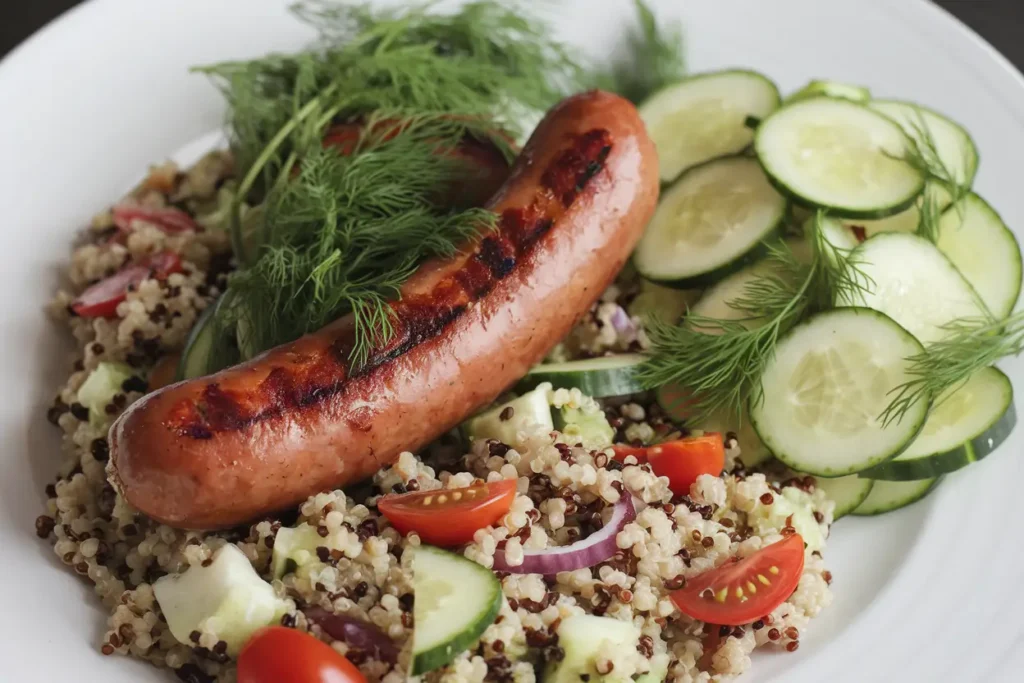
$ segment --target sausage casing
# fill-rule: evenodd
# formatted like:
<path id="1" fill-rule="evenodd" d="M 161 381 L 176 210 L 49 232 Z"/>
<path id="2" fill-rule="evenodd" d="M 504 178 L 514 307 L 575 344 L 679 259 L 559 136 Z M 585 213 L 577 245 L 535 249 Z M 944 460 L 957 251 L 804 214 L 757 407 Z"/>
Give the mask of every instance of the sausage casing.
<path id="1" fill-rule="evenodd" d="M 394 461 L 401 452 L 420 448 L 490 402 L 541 360 L 610 284 L 630 254 L 654 210 L 658 193 L 657 155 L 634 106 L 616 95 L 595 91 L 568 98 L 550 111 L 529 141 L 506 182 L 487 205 L 498 215 L 497 228 L 478 237 L 452 257 L 425 263 L 402 287 L 400 300 L 393 302 L 395 335 L 374 349 L 366 363 L 353 370 L 349 362 L 353 336 L 353 320 L 346 316 L 320 330 L 214 375 L 171 385 L 142 398 L 117 419 L 110 432 L 110 480 L 130 504 L 156 520 L 177 527 L 210 529 L 230 527 L 296 504 L 312 494 L 359 481 Z"/>

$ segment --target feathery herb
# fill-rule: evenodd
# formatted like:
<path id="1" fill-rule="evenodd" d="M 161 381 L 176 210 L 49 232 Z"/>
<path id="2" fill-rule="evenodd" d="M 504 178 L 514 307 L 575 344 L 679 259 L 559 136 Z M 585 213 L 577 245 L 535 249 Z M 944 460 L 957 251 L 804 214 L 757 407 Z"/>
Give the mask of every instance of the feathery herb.
<path id="1" fill-rule="evenodd" d="M 1009 356 L 1017 356 L 1024 352 L 1024 310 L 1002 320 L 986 317 L 955 320 L 943 327 L 949 334 L 927 347 L 924 352 L 908 358 L 910 365 L 908 372 L 911 379 L 893 391 L 893 399 L 880 418 L 886 425 L 898 421 L 919 401 L 950 394 L 965 383 L 977 371 Z"/>
<path id="2" fill-rule="evenodd" d="M 919 204 L 920 215 L 917 233 L 934 243 L 938 240 L 939 225 L 944 206 L 953 205 L 959 213 L 963 211 L 960 202 L 971 190 L 971 185 L 968 179 L 959 177 L 958 173 L 943 159 L 934 136 L 922 112 L 915 108 L 916 120 L 908 120 L 911 145 L 903 158 L 926 177 L 927 184 Z M 966 169 L 970 167 L 970 160 L 966 149 L 960 167 Z M 943 192 L 949 196 L 943 198 Z"/>
<path id="3" fill-rule="evenodd" d="M 433 2 L 398 10 L 320 0 L 306 0 L 293 8 L 296 15 L 316 28 L 320 39 L 307 51 L 197 68 L 220 85 L 229 106 L 228 126 L 239 182 L 225 213 L 239 270 L 231 278 L 217 327 L 229 337 L 222 346 L 239 349 L 243 358 L 306 333 L 346 314 L 353 314 L 356 338 L 351 360 L 358 366 L 374 346 L 388 340 L 392 333 L 390 302 L 418 265 L 428 258 L 449 254 L 469 236 L 494 225 L 494 216 L 481 210 L 453 210 L 438 200 L 439 189 L 461 181 L 470 169 L 455 155 L 446 154 L 469 135 L 494 142 L 511 158 L 505 134 L 521 138 L 540 114 L 566 95 L 600 83 L 610 85 L 635 98 L 683 74 L 678 27 L 663 34 L 645 3 L 636 0 L 641 29 L 631 37 L 632 56 L 615 69 L 616 79 L 583 69 L 543 20 L 526 10 L 531 3 L 478 0 L 448 15 L 435 12 Z M 333 124 L 365 122 L 362 139 L 350 154 L 324 149 L 324 134 Z M 374 122 L 397 122 L 388 137 L 374 134 Z"/>
<path id="4" fill-rule="evenodd" d="M 626 57 L 614 65 L 605 86 L 636 103 L 640 103 L 665 86 L 683 79 L 686 74 L 686 65 L 682 27 L 678 22 L 659 22 L 647 4 L 642 0 L 634 0 L 639 26 L 630 32 L 627 41 L 628 49 Z"/>
<path id="5" fill-rule="evenodd" d="M 652 350 L 640 371 L 642 381 L 651 388 L 672 383 L 685 388 L 694 398 L 690 406 L 696 419 L 726 410 L 741 419 L 747 402 L 761 400 L 761 376 L 781 337 L 810 313 L 831 308 L 837 296 L 844 292 L 848 296 L 868 286 L 868 280 L 847 251 L 830 242 L 821 227 L 825 214 L 819 211 L 811 221 L 808 237 L 812 248 L 810 263 L 801 263 L 784 241 L 766 243 L 767 254 L 756 277 L 747 283 L 741 296 L 727 303 L 741 314 L 731 321 L 688 314 L 678 325 L 655 319 L 647 326 Z"/>
<path id="6" fill-rule="evenodd" d="M 398 11 L 313 0 L 296 6 L 295 14 L 317 27 L 321 39 L 308 51 L 199 68 L 221 86 L 229 105 L 231 142 L 240 181 L 228 213 L 232 242 L 239 268 L 231 278 L 225 316 L 240 329 L 238 343 L 245 356 L 293 339 L 351 312 L 355 319 L 356 341 L 351 360 L 358 365 L 372 346 L 388 339 L 392 331 L 388 301 L 396 298 L 401 286 L 423 260 L 451 253 L 468 236 L 493 225 L 493 215 L 480 210 L 455 211 L 437 200 L 440 190 L 467 176 L 466 162 L 446 153 L 469 135 L 493 141 L 511 155 L 502 135 L 518 135 L 526 112 L 543 110 L 585 83 L 585 74 L 544 23 L 524 10 L 525 3 L 472 2 L 452 15 L 434 14 L 429 4 Z M 324 132 L 336 122 L 367 122 L 355 152 L 346 155 L 323 147 Z M 400 130 L 386 139 L 374 133 L 374 122 L 402 121 Z M 247 206 L 258 206 L 260 222 L 242 220 Z"/>

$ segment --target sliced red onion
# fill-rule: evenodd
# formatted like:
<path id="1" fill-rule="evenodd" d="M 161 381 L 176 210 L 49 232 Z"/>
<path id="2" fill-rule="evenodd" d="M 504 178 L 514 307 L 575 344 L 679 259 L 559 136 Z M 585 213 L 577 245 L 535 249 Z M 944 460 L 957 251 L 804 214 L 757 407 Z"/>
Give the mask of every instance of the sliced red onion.
<path id="1" fill-rule="evenodd" d="M 570 545 L 538 550 L 524 550 L 524 559 L 521 565 L 512 566 L 507 563 L 503 551 L 495 553 L 493 570 L 514 573 L 534 573 L 550 575 L 594 566 L 612 558 L 618 551 L 616 536 L 627 524 L 635 519 L 636 514 L 631 495 L 625 493 L 613 507 L 613 515 L 603 527 L 586 538 Z"/>
<path id="2" fill-rule="evenodd" d="M 620 306 L 616 305 L 615 309 L 610 317 L 610 321 L 615 330 L 621 334 L 628 334 L 636 331 L 635 325 L 626 311 Z"/>
<path id="3" fill-rule="evenodd" d="M 330 612 L 320 607 L 309 607 L 302 609 L 308 620 L 316 624 L 333 639 L 342 641 L 354 648 L 364 651 L 379 660 L 390 663 L 396 663 L 399 649 L 388 636 L 376 626 L 370 623 L 344 615 Z"/>

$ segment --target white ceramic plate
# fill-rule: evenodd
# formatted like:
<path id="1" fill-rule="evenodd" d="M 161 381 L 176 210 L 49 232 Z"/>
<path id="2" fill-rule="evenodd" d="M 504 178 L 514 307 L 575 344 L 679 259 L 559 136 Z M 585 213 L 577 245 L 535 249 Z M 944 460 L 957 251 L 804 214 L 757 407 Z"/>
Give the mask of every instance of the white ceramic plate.
<path id="1" fill-rule="evenodd" d="M 61 336 L 41 310 L 54 290 L 74 233 L 92 214 L 118 197 L 149 166 L 218 128 L 223 115 L 219 96 L 202 77 L 188 75 L 188 65 L 300 47 L 311 37 L 307 29 L 288 17 L 281 0 L 176 0 L 172 2 L 92 0 L 49 26 L 0 63 L 0 219 L 4 236 L 0 256 L 2 419 L 2 521 L 0 525 L 0 591 L 4 607 L 0 625 L 0 681 L 105 681 L 112 683 L 171 680 L 169 676 L 123 658 L 103 658 L 95 648 L 105 618 L 87 587 L 58 563 L 49 544 L 36 538 L 32 526 L 59 458 L 57 432 L 45 421 L 45 408 L 68 370 Z M 845 519 L 834 528 L 826 558 L 834 574 L 836 603 L 815 622 L 796 655 L 756 654 L 751 680 L 820 681 L 1020 681 L 1024 670 L 1024 560 L 1019 535 L 1024 516 L 1018 491 L 1024 475 L 1023 429 L 986 462 L 951 477 L 927 501 L 881 519 Z M 962 121 L 974 135 L 983 157 L 976 187 L 1019 232 L 1024 226 L 1020 165 L 1024 147 L 1024 79 L 988 45 L 941 10 L 921 0 L 705 0 L 701 2 L 653 1 L 660 14 L 684 19 L 693 70 L 746 66 L 765 72 L 788 91 L 815 77 L 868 84 L 877 95 L 919 100 Z M 628 0 L 574 0 L 557 11 L 569 39 L 596 55 L 617 42 L 633 11 Z M 1005 366 L 1020 388 L 1024 365 L 1014 361 Z"/>

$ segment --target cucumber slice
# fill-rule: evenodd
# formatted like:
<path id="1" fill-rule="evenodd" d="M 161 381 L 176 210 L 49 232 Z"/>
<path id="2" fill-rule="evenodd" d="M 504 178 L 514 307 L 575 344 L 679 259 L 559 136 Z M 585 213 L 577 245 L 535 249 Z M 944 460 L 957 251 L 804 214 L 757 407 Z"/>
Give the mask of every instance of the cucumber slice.
<path id="1" fill-rule="evenodd" d="M 951 203 L 949 192 L 942 186 L 934 182 L 928 182 L 922 197 L 909 209 L 885 218 L 875 220 L 855 219 L 844 219 L 842 223 L 856 235 L 862 230 L 858 238 L 861 241 L 883 232 L 895 232 L 916 233 L 920 225 L 922 200 L 935 201 L 940 211 L 948 208 Z"/>
<path id="2" fill-rule="evenodd" d="M 555 389 L 564 388 L 568 389 L 577 388 L 584 394 L 596 398 L 633 394 L 645 390 L 638 377 L 639 366 L 645 361 L 645 357 L 639 354 L 619 354 L 609 356 L 559 363 L 543 364 L 533 367 L 517 386 L 518 390 L 528 390 L 543 383 L 550 383 Z"/>
<path id="3" fill-rule="evenodd" d="M 720 279 L 759 255 L 762 240 L 778 229 L 785 217 L 787 202 L 774 189 L 756 161 L 745 157 L 730 157 L 711 162 L 689 171 L 664 193 L 655 214 L 634 254 L 634 264 L 642 276 L 650 280 L 683 289 L 702 287 Z"/>
<path id="4" fill-rule="evenodd" d="M 744 414 L 741 419 L 725 409 L 700 420 L 692 420 L 686 405 L 685 393 L 671 384 L 657 389 L 658 404 L 675 420 L 686 423 L 690 428 L 723 433 L 735 432 L 741 451 L 740 460 L 746 468 L 756 467 L 771 458 L 771 454 L 754 429 L 748 414 Z M 771 272 L 771 264 L 766 261 L 760 261 L 729 276 L 706 291 L 691 310 L 691 314 L 719 320 L 741 321 L 744 326 L 752 329 L 764 324 L 764 319 L 749 318 L 749 314 L 731 306 L 730 302 L 744 296 L 747 287 L 750 283 Z M 709 334 L 717 333 L 716 329 L 708 327 L 705 331 Z"/>
<path id="5" fill-rule="evenodd" d="M 766 261 L 759 261 L 736 272 L 707 289 L 690 311 L 692 315 L 720 320 L 737 321 L 750 329 L 760 327 L 766 321 L 762 318 L 750 318 L 748 312 L 733 307 L 730 303 L 745 297 L 748 285 L 765 276 L 771 274 L 772 270 L 770 263 Z M 713 329 L 707 331 L 713 334 Z"/>
<path id="6" fill-rule="evenodd" d="M 930 493 L 940 482 L 940 477 L 921 480 L 900 482 L 876 481 L 869 494 L 866 498 L 851 514 L 855 516 L 873 516 L 878 515 L 908 506 L 920 500 Z"/>
<path id="7" fill-rule="evenodd" d="M 971 193 L 956 205 L 946 210 L 940 219 L 937 246 L 975 289 L 991 313 L 998 318 L 1005 318 L 1013 311 L 1021 291 L 1022 261 L 1018 241 L 993 208 L 978 195 Z"/>
<path id="8" fill-rule="evenodd" d="M 896 458 L 871 469 L 865 475 L 875 479 L 898 481 L 906 481 L 930 478 L 953 472 L 985 457 L 998 447 L 1009 436 L 1016 424 L 1017 418 L 1013 401 L 1013 390 L 1010 380 L 998 369 L 990 367 L 978 371 L 961 387 L 936 401 L 920 434 L 908 448 Z"/>
<path id="9" fill-rule="evenodd" d="M 886 218 L 875 220 L 859 220 L 843 219 L 843 225 L 855 236 L 858 229 L 863 230 L 862 238 L 866 239 L 883 232 L 894 232 L 915 233 L 920 223 L 920 208 L 915 204 L 906 210 Z"/>
<path id="10" fill-rule="evenodd" d="M 787 105 L 766 119 L 758 128 L 754 145 L 757 156 L 775 185 L 805 205 L 830 209 L 833 214 L 853 218 L 880 218 L 900 212 L 912 205 L 925 186 L 922 172 L 902 160 L 912 144 L 897 124 L 863 105 L 845 100 L 819 97 Z"/>
<path id="11" fill-rule="evenodd" d="M 871 98 L 871 91 L 865 87 L 839 82 L 823 80 L 812 80 L 803 88 L 789 96 L 785 101 L 785 104 L 821 96 L 849 100 L 860 103 L 867 103 Z"/>
<path id="12" fill-rule="evenodd" d="M 823 253 L 829 258 L 832 263 L 838 263 L 848 258 L 851 252 L 859 246 L 860 242 L 855 233 L 836 218 L 823 216 L 819 219 L 815 216 L 811 216 L 804 225 L 803 231 L 806 238 L 810 240 L 813 236 L 815 230 L 819 230 L 824 238 Z M 811 254 L 813 255 L 813 246 Z"/>
<path id="13" fill-rule="evenodd" d="M 629 304 L 628 311 L 631 316 L 638 316 L 646 322 L 654 318 L 673 324 L 679 321 L 683 315 L 701 296 L 701 290 L 682 290 L 663 286 L 647 280 L 642 280 L 640 293 Z"/>
<path id="14" fill-rule="evenodd" d="M 751 402 L 751 420 L 760 437 L 774 455 L 795 470 L 831 478 L 864 471 L 899 454 L 919 432 L 927 413 L 927 401 L 915 402 L 900 422 L 884 426 L 880 416 L 891 400 L 890 391 L 909 380 L 907 358 L 923 352 L 923 345 L 886 315 L 865 308 L 841 308 L 816 315 L 793 329 L 780 341 L 761 378 L 763 396 Z"/>
<path id="15" fill-rule="evenodd" d="M 539 384 L 538 386 L 519 397 L 469 419 L 462 425 L 462 430 L 467 440 L 493 439 L 514 447 L 518 447 L 521 433 L 529 433 L 539 428 L 551 431 L 554 427 L 548 393 L 551 388 L 551 384 Z"/>
<path id="16" fill-rule="evenodd" d="M 416 548 L 413 561 L 415 605 L 414 612 L 413 657 L 410 674 L 418 676 L 446 665 L 460 653 L 474 644 L 497 617 L 503 598 L 500 583 L 492 571 L 458 555 L 425 545 Z"/>
<path id="17" fill-rule="evenodd" d="M 979 156 L 976 145 L 964 127 L 948 118 L 926 107 L 908 102 L 889 100 L 874 100 L 867 106 L 900 125 L 908 136 L 920 147 L 926 146 L 930 140 L 934 147 L 939 160 L 958 184 L 970 186 L 973 182 L 978 168 Z"/>
<path id="18" fill-rule="evenodd" d="M 838 478 L 819 478 L 816 485 L 835 503 L 834 521 L 849 514 L 860 505 L 866 499 L 874 485 L 874 480 L 852 475 Z"/>
<path id="19" fill-rule="evenodd" d="M 188 337 L 177 370 L 177 381 L 205 376 L 222 369 L 217 360 L 229 357 L 226 349 L 222 348 L 226 341 L 220 328 L 216 321 L 216 317 L 226 297 L 222 296 L 201 312 Z"/>
<path id="20" fill-rule="evenodd" d="M 653 95 L 640 106 L 640 113 L 658 152 L 662 182 L 671 182 L 688 169 L 716 158 L 738 153 L 750 144 L 754 133 L 743 124 L 748 116 L 763 118 L 778 108 L 781 97 L 775 84 L 762 75 L 751 71 L 731 70 L 698 75 L 666 87 Z"/>
<path id="21" fill-rule="evenodd" d="M 870 238 L 853 251 L 852 258 L 858 262 L 858 268 L 867 278 L 867 291 L 848 292 L 837 301 L 837 306 L 860 305 L 885 313 L 926 345 L 950 334 L 944 327 L 956 319 L 984 317 L 987 313 L 977 294 L 964 278 L 935 245 L 920 236 L 902 233 L 883 233 Z"/>

